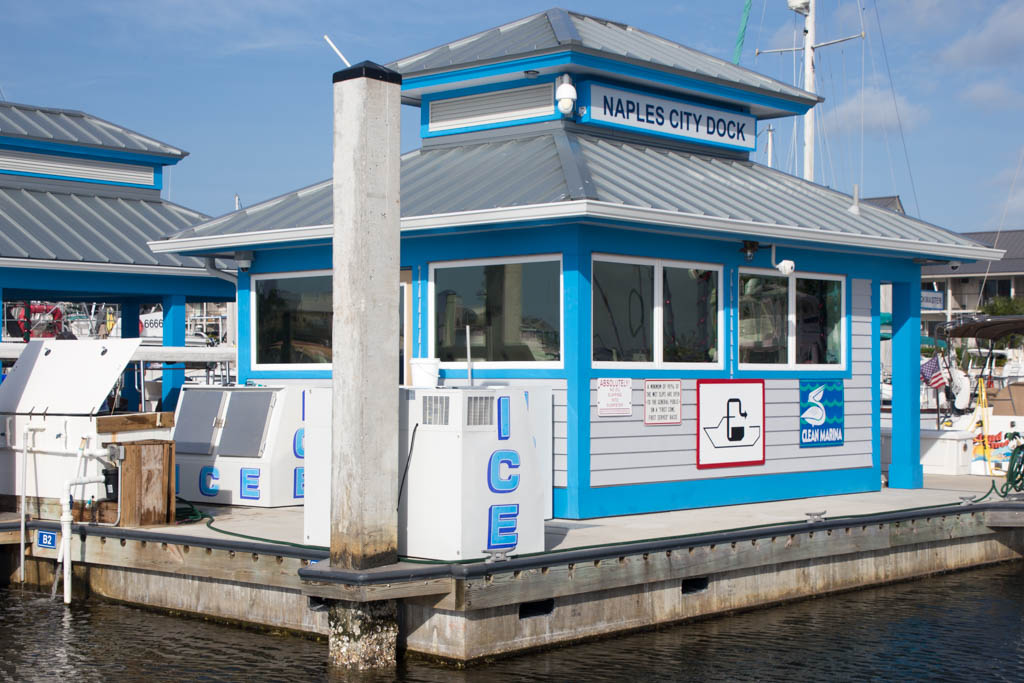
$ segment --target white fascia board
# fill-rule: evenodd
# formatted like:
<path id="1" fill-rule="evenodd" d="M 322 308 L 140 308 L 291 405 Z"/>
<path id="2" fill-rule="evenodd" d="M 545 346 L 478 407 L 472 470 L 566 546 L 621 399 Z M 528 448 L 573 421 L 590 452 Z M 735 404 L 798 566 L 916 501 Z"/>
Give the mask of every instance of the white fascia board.
<path id="1" fill-rule="evenodd" d="M 1005 252 L 997 249 L 964 245 L 941 244 L 878 236 L 824 231 L 820 229 L 746 221 L 644 207 L 636 207 L 593 200 L 575 200 L 523 206 L 404 217 L 400 220 L 402 233 L 449 228 L 463 228 L 531 221 L 578 219 L 600 219 L 685 229 L 700 229 L 744 238 L 781 239 L 818 244 L 825 240 L 831 245 L 876 249 L 901 253 L 922 254 L 960 260 L 999 260 Z M 234 249 L 264 243 L 283 243 L 313 239 L 330 239 L 334 228 L 328 225 L 149 242 L 151 249 L 156 253 L 219 249 Z"/>
<path id="2" fill-rule="evenodd" d="M 56 261 L 34 259 L 0 258 L 0 267 L 19 268 L 28 268 L 40 270 L 58 270 L 82 272 L 123 273 L 132 274 L 210 277 L 204 268 L 198 267 L 146 265 L 86 262 Z"/>
<path id="3" fill-rule="evenodd" d="M 734 235 L 738 238 L 756 237 L 820 243 L 825 239 L 832 245 L 880 249 L 918 254 L 922 253 L 962 260 L 997 260 L 1003 257 L 1004 250 L 964 245 L 948 245 L 885 237 L 823 231 L 819 229 L 729 219 L 644 207 L 636 207 L 593 200 L 574 200 L 574 201 L 476 211 L 402 218 L 402 232 L 521 221 L 578 218 L 603 219 L 679 228 L 701 229 Z"/>
<path id="4" fill-rule="evenodd" d="M 178 253 L 224 249 L 237 249 L 264 243 L 284 243 L 314 239 L 330 238 L 333 233 L 333 225 L 324 225 L 240 233 L 150 241 L 146 243 L 154 253 Z"/>

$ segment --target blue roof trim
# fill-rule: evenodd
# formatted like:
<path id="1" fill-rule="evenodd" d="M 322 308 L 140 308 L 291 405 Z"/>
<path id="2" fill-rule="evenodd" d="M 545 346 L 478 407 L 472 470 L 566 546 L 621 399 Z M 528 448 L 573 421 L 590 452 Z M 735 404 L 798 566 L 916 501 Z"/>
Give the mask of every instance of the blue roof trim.
<path id="1" fill-rule="evenodd" d="M 41 153 L 46 153 L 79 158 L 163 166 L 176 164 L 182 159 L 178 157 L 121 151 L 64 143 L 51 142 L 11 136 L 0 135 L 0 148 L 20 150 Z"/>
<path id="2" fill-rule="evenodd" d="M 662 85 L 668 89 L 683 88 L 711 97 L 725 98 L 750 104 L 782 110 L 798 115 L 804 114 L 812 106 L 786 99 L 675 74 L 663 70 L 641 67 L 624 61 L 566 50 L 557 52 L 423 76 L 411 76 L 405 79 L 402 86 L 403 91 L 447 85 L 471 79 L 501 76 L 526 70 L 565 65 L 575 65 L 647 80 Z"/>

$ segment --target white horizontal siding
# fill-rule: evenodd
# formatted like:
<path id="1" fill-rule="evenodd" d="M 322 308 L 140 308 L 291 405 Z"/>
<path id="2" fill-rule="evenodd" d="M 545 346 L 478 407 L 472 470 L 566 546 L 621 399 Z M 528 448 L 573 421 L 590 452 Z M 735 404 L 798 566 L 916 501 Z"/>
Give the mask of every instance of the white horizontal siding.
<path id="1" fill-rule="evenodd" d="M 0 150 L 0 171 L 10 171 L 93 181 L 101 181 L 142 185 L 154 185 L 154 171 L 152 167 L 118 163 L 5 150 Z"/>
<path id="2" fill-rule="evenodd" d="M 592 381 L 590 398 L 591 440 L 591 486 L 604 486 L 770 474 L 818 471 L 868 467 L 872 465 L 872 396 L 875 380 L 872 373 L 872 353 L 871 280 L 856 279 L 851 281 L 852 302 L 851 323 L 851 377 L 844 381 L 844 445 L 800 448 L 799 379 L 765 379 L 765 465 L 698 470 L 696 466 L 696 379 L 682 379 L 682 421 L 681 425 L 647 426 L 643 424 L 643 379 L 634 379 L 631 399 L 633 411 L 630 417 L 602 418 L 597 415 L 596 381 Z"/>
<path id="3" fill-rule="evenodd" d="M 433 101 L 429 105 L 429 115 L 428 130 L 434 132 L 494 124 L 554 114 L 554 86 L 550 83 L 485 93 Z"/>

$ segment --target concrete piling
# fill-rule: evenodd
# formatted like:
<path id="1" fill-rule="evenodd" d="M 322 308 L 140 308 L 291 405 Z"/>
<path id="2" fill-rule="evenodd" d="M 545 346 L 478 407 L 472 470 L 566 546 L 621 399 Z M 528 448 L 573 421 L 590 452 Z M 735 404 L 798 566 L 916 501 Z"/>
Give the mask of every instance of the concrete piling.
<path id="1" fill-rule="evenodd" d="M 335 568 L 368 569 L 397 561 L 398 416 L 399 329 L 398 296 L 399 282 L 400 74 L 365 61 L 334 74 L 333 279 L 333 392 L 330 563 Z M 329 609 L 331 661 L 338 666 L 360 669 L 394 665 L 398 631 L 394 601 L 359 604 L 336 600 Z"/>

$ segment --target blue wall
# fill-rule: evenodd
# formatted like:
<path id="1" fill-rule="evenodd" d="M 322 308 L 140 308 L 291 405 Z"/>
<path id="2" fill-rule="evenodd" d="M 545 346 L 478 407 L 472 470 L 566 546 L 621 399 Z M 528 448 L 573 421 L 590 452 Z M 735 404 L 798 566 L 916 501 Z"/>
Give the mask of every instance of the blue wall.
<path id="1" fill-rule="evenodd" d="M 431 236 L 402 236 L 401 266 L 412 271 L 414 357 L 428 355 L 429 267 L 432 262 L 541 254 L 561 254 L 563 266 L 564 368 L 519 370 L 474 369 L 474 378 L 540 378 L 565 379 L 567 387 L 568 487 L 555 490 L 555 516 L 581 518 L 875 490 L 880 488 L 878 449 L 878 380 L 873 383 L 874 466 L 850 470 L 730 477 L 722 479 L 590 488 L 590 382 L 595 377 L 671 378 L 850 378 L 850 352 L 844 367 L 827 371 L 739 371 L 735 349 L 735 291 L 739 267 L 771 268 L 769 248 L 758 251 L 749 263 L 740 252 L 741 239 L 713 239 L 690 230 L 672 234 L 610 226 L 559 225 L 522 229 L 499 227 L 467 235 L 440 230 Z M 725 304 L 726 330 L 725 368 L 718 370 L 592 369 L 590 359 L 591 257 L 599 253 L 724 264 L 721 296 Z M 920 288 L 920 268 L 909 259 L 814 250 L 787 246 L 779 241 L 777 258 L 795 260 L 798 271 L 846 275 L 847 317 L 851 315 L 852 278 L 871 280 L 873 329 L 878 332 L 878 286 L 882 282 L 900 282 Z M 331 268 L 330 249 L 327 245 L 257 251 L 250 274 Z M 241 379 L 330 377 L 330 371 L 256 372 L 251 370 L 249 317 L 249 277 L 239 279 L 239 370 Z M 902 348 L 916 372 L 917 356 L 913 340 L 908 339 Z M 443 378 L 465 378 L 465 370 L 443 369 Z M 872 354 L 873 374 L 879 377 L 877 347 Z M 850 348 L 848 323 L 846 347 Z"/>

